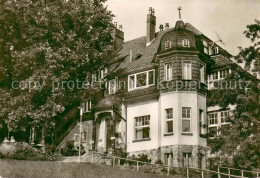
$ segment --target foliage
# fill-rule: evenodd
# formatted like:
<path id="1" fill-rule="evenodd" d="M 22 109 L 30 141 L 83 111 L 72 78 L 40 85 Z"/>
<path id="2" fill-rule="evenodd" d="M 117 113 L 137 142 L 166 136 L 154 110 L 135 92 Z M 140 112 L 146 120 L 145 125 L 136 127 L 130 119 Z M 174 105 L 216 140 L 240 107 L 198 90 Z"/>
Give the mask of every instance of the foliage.
<path id="1" fill-rule="evenodd" d="M 82 83 L 91 72 L 102 66 L 107 59 L 103 57 L 111 52 L 113 39 L 112 34 L 113 28 L 112 19 L 113 15 L 104 6 L 102 1 L 47 1 L 43 5 L 40 0 L 32 1 L 23 0 L 19 1 L 7 1 L 0 1 L 0 97 L 0 108 L 1 106 L 0 118 L 3 118 L 8 126 L 9 131 L 14 131 L 19 130 L 19 126 L 35 125 L 50 129 L 55 127 L 55 119 L 64 112 L 66 108 L 77 105 L 78 107 L 82 97 L 90 93 L 91 89 L 82 89 Z M 68 83 L 70 81 L 74 81 L 74 87 Z M 80 80 L 79 87 L 75 82 Z M 66 85 L 60 86 L 63 81 Z M 50 133 L 46 130 L 45 134 Z"/>
<path id="2" fill-rule="evenodd" d="M 37 149 L 26 143 L 18 142 L 20 143 L 15 143 L 15 145 L 13 145 L 14 149 L 14 150 L 10 152 L 11 151 L 7 152 L 3 151 L 3 149 L 0 150 L 0 154 L 2 155 L 2 158 L 15 159 L 20 160 L 24 160 L 43 161 L 55 161 L 60 160 L 62 159 L 61 155 L 55 152 L 51 151 L 44 153 L 40 150 Z"/>
<path id="3" fill-rule="evenodd" d="M 259 80 L 237 65 L 235 63 L 231 68 L 232 72 L 225 81 L 229 82 L 233 82 L 233 87 L 229 87 L 219 90 L 215 90 L 209 91 L 208 105 L 214 105 L 219 104 L 223 108 L 227 108 L 229 104 L 235 105 L 236 107 L 232 117 L 229 117 L 228 120 L 231 124 L 229 126 L 223 127 L 220 129 L 221 135 L 213 139 L 211 138 L 207 139 L 208 144 L 211 148 L 212 153 L 216 153 L 220 158 L 221 163 L 230 164 L 227 166 L 234 166 L 243 169 L 255 169 L 260 167 L 259 161 L 260 157 L 259 151 L 260 149 L 260 127 L 259 129 L 260 121 L 260 89 Z M 249 55 L 246 51 L 248 51 L 248 48 L 242 49 L 236 58 L 246 63 L 245 69 L 248 69 L 248 66 L 254 65 L 253 71 L 260 73 L 258 64 L 259 60 L 259 51 L 255 51 Z M 256 20 L 256 24 L 248 25 L 248 29 L 245 33 L 246 37 L 250 38 L 252 42 L 256 41 L 253 48 L 249 49 L 259 50 L 259 36 L 260 30 L 259 25 L 259 21 Z"/>
<path id="4" fill-rule="evenodd" d="M 240 52 L 236 57 L 236 60 L 241 63 L 241 62 L 245 62 L 245 69 L 249 70 L 250 69 L 252 68 L 252 71 L 257 73 L 260 74 L 260 20 L 255 19 L 255 23 L 253 24 L 247 25 L 247 29 L 248 30 L 244 31 L 245 36 L 250 39 L 253 44 L 250 46 L 243 49 L 244 48 L 240 47 L 239 46 Z"/>
<path id="5" fill-rule="evenodd" d="M 159 159 L 155 161 L 155 164 L 163 164 L 162 160 L 160 159 Z"/>
<path id="6" fill-rule="evenodd" d="M 145 162 L 150 163 L 151 161 L 151 159 L 148 159 L 148 155 L 146 155 L 142 153 L 143 154 L 138 154 L 137 158 L 133 153 L 133 155 L 128 157 L 130 159 L 142 162 Z M 132 161 L 125 161 L 130 165 L 136 165 L 136 162 Z M 139 165 L 142 165 L 142 163 L 139 163 Z"/>

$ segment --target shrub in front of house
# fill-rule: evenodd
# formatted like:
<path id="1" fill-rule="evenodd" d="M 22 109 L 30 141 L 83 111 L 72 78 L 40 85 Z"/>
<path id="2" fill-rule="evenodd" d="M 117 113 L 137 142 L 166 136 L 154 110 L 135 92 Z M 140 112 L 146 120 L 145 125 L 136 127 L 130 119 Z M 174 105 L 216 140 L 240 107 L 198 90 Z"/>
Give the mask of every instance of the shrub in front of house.
<path id="1" fill-rule="evenodd" d="M 23 160 L 42 161 L 52 161 L 61 160 L 62 158 L 63 157 L 59 154 L 55 152 L 52 152 L 47 149 L 46 153 L 44 153 L 40 150 L 37 149 L 33 147 L 27 143 L 23 142 L 18 142 L 11 145 L 2 144 L 0 147 L 0 153 L 2 158 L 11 159 Z"/>

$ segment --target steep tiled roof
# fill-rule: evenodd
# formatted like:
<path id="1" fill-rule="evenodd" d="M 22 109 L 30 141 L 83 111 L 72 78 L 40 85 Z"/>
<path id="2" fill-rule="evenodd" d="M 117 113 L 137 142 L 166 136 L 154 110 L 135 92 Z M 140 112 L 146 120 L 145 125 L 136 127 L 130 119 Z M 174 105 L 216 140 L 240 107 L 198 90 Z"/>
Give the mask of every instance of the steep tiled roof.
<path id="1" fill-rule="evenodd" d="M 156 66 L 156 64 L 152 63 L 152 60 L 154 56 L 157 52 L 159 47 L 162 36 L 168 32 L 174 30 L 174 28 L 169 28 L 171 29 L 161 31 L 156 33 L 156 37 L 155 39 L 151 41 L 150 45 L 146 46 L 146 36 L 141 37 L 136 39 L 125 42 L 121 48 L 114 54 L 113 55 L 111 60 L 114 62 L 117 60 L 119 60 L 110 67 L 112 71 L 120 73 L 120 74 L 127 73 L 144 70 Z M 195 34 L 197 35 L 201 35 L 202 33 L 190 24 L 186 22 L 185 27 L 186 29 L 191 31 Z M 133 61 L 131 63 L 130 60 L 130 50 L 132 50 Z M 139 55 L 139 58 L 135 60 L 135 56 Z"/>
<path id="2" fill-rule="evenodd" d="M 214 60 L 215 64 L 211 67 L 215 68 L 230 65 L 228 64 L 232 64 L 235 63 L 226 57 L 222 55 L 214 55 L 216 56 L 212 56 L 210 57 Z"/>
<path id="3" fill-rule="evenodd" d="M 118 106 L 121 102 L 122 98 L 121 100 L 121 97 L 115 94 L 113 95 L 109 95 L 103 98 L 95 105 L 95 109 L 99 110 L 100 109 L 106 108 L 114 106 Z"/>

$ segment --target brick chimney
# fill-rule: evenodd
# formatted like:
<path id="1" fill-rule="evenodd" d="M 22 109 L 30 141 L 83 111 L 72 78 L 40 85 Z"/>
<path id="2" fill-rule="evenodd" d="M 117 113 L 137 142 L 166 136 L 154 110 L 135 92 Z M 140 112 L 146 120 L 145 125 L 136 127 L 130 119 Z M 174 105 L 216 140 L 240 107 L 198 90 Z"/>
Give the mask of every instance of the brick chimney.
<path id="1" fill-rule="evenodd" d="M 115 21 L 114 25 L 115 23 L 114 36 L 114 43 L 113 48 L 114 46 L 114 51 L 116 51 L 120 48 L 122 47 L 124 40 L 124 32 L 122 30 L 122 25 L 119 25 L 119 28 L 117 28 L 117 24 Z"/>
<path id="2" fill-rule="evenodd" d="M 149 7 L 149 14 L 147 16 L 147 33 L 146 38 L 147 36 L 147 41 L 146 41 L 148 45 L 149 45 L 149 44 L 155 37 L 155 33 L 156 21 L 156 17 L 154 15 L 155 12 L 153 8 L 151 7 Z"/>
<path id="3" fill-rule="evenodd" d="M 165 23 L 165 29 L 168 30 L 170 26 L 169 23 Z"/>
<path id="4" fill-rule="evenodd" d="M 162 25 L 161 23 L 159 27 L 160 31 L 163 31 L 164 29 L 163 23 Z"/>

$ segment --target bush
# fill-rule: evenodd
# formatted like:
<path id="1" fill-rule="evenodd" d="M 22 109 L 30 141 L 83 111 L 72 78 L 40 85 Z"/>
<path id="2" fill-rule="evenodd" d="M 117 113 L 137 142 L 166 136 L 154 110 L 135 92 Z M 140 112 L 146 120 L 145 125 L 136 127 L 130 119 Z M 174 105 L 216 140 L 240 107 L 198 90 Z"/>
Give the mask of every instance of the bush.
<path id="1" fill-rule="evenodd" d="M 163 164 L 162 160 L 160 159 L 159 159 L 155 161 L 155 164 Z"/>
<path id="2" fill-rule="evenodd" d="M 40 150 L 37 149 L 33 147 L 27 143 L 22 142 L 18 142 L 11 146 L 1 145 L 0 153 L 1 157 L 11 159 L 23 160 L 42 161 L 53 161 L 60 160 L 62 159 L 61 155 L 55 152 L 50 152 L 44 153 Z M 8 152 L 6 152 L 5 147 L 7 148 L 10 147 L 12 148 L 12 151 Z"/>

